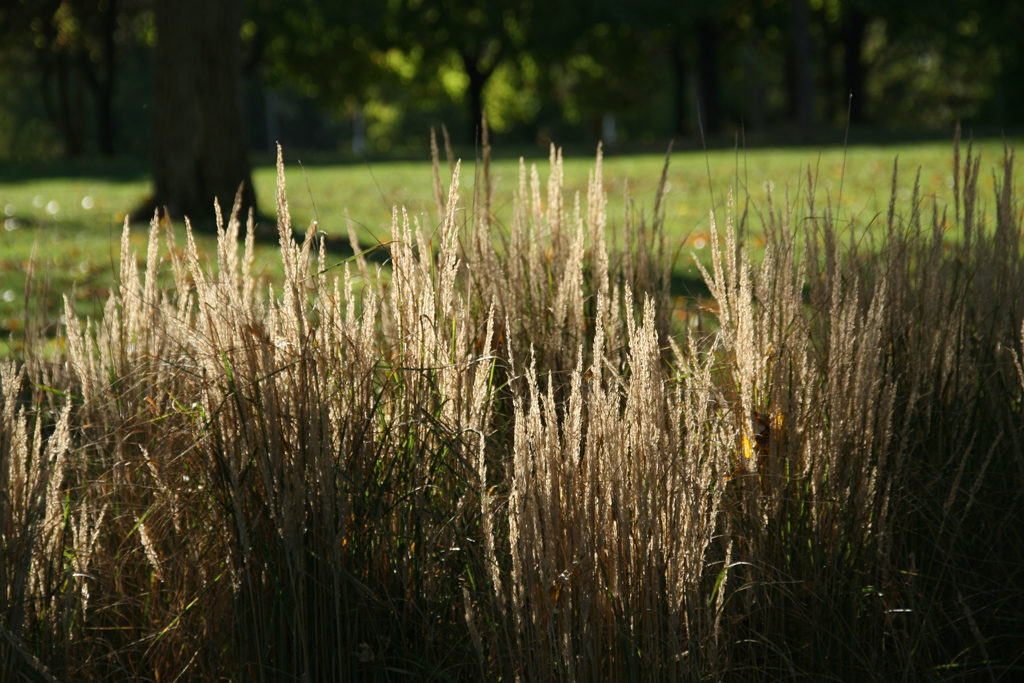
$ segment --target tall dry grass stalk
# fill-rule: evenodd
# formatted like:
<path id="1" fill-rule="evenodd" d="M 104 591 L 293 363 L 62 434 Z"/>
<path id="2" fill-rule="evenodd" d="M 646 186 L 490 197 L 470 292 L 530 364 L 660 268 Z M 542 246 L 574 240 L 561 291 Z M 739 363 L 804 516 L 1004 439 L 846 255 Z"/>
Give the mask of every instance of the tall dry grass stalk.
<path id="1" fill-rule="evenodd" d="M 915 195 L 906 216 L 891 207 L 878 244 L 817 201 L 809 179 L 804 220 L 770 195 L 759 215 L 768 244 L 759 263 L 738 245 L 730 208 L 707 278 L 713 325 L 673 331 L 661 190 L 649 217 L 627 213 L 622 248 L 609 243 L 600 151 L 586 196 L 565 197 L 560 152 L 552 149 L 548 181 L 521 163 L 510 226 L 500 230 L 488 211 L 495 196 L 486 157 L 470 203 L 462 202 L 459 164 L 446 189 L 433 143 L 436 222 L 395 209 L 388 272 L 367 262 L 354 239 L 355 258 L 334 266 L 312 230 L 294 242 L 279 159 L 278 210 L 284 281 L 263 288 L 252 273 L 253 216 L 240 255 L 238 205 L 220 229 L 216 268 L 205 265 L 187 224 L 184 249 L 177 248 L 172 226 L 153 219 L 143 275 L 123 231 L 120 285 L 99 321 L 80 321 L 68 301 L 62 359 L 0 365 L 0 535 L 0 677 L 4 680 L 478 680 L 553 681 L 997 678 L 1021 667 L 1022 575 L 1022 322 L 1021 215 L 1007 154 L 990 213 L 979 195 L 980 163 L 969 148 L 963 165 L 957 140 L 954 216 Z M 174 287 L 157 286 L 169 260 Z"/>

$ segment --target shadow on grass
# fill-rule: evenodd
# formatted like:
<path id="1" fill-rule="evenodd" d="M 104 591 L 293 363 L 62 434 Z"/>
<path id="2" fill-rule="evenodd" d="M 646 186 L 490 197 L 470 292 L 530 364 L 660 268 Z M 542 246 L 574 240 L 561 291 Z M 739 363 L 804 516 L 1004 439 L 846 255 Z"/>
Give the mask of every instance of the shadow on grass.
<path id="1" fill-rule="evenodd" d="M 603 146 L 604 157 L 640 155 L 663 155 L 671 139 L 674 153 L 730 150 L 787 149 L 811 148 L 816 149 L 843 147 L 845 140 L 850 150 L 860 146 L 875 147 L 898 147 L 903 145 L 936 142 L 948 143 L 952 132 L 948 130 L 896 130 L 852 126 L 848 133 L 843 127 L 833 126 L 798 127 L 783 126 L 767 131 L 734 131 L 702 137 L 699 132 L 676 136 L 659 136 L 649 141 L 626 141 Z M 428 135 L 424 134 L 423 145 L 390 153 L 368 153 L 362 157 L 348 152 L 284 149 L 286 165 L 302 163 L 305 167 L 354 166 L 394 163 L 430 163 Z M 491 159 L 495 161 L 513 161 L 522 157 L 529 161 L 545 161 L 549 156 L 548 144 L 504 143 L 501 135 L 492 134 Z M 570 140 L 558 145 L 565 159 L 593 159 L 598 143 L 597 139 L 584 141 Z M 1006 138 L 1010 143 L 1024 136 L 1024 129 L 1004 129 L 993 126 L 982 126 L 969 131 L 976 140 Z M 464 166 L 481 157 L 482 149 L 470 145 L 456 144 L 452 147 L 454 159 L 461 159 Z M 272 155 L 260 152 L 249 155 L 253 168 L 273 167 L 277 159 Z M 446 163 L 442 149 L 442 167 Z"/>
<path id="2" fill-rule="evenodd" d="M 146 180 L 150 175 L 150 166 L 146 159 L 97 159 L 65 160 L 54 162 L 21 162 L 0 164 L 0 183 L 10 184 L 27 183 L 43 180 L 66 179 L 91 179 L 121 182 L 132 182 Z"/>
<path id="3" fill-rule="evenodd" d="M 949 130 L 890 130 L 871 127 L 851 127 L 847 136 L 843 127 L 819 126 L 815 127 L 781 127 L 761 132 L 737 130 L 701 138 L 699 132 L 678 136 L 661 136 L 649 141 L 630 141 L 604 146 L 605 157 L 664 153 L 671 138 L 675 152 L 691 152 L 729 149 L 802 148 L 842 147 L 846 138 L 851 149 L 860 146 L 896 146 L 916 143 L 949 141 Z M 146 180 L 150 175 L 150 159 L 120 157 L 115 159 L 94 158 L 48 161 L 10 162 L 0 165 L 0 183 L 16 184 L 48 179 L 97 179 L 128 182 Z M 287 164 L 300 163 L 309 167 L 370 165 L 390 163 L 430 163 L 428 135 L 425 131 L 422 146 L 390 153 L 369 153 L 363 156 L 333 151 L 284 149 Z M 547 144 L 504 143 L 501 135 L 492 135 L 491 157 L 495 160 L 513 160 L 523 157 L 529 160 L 542 160 L 548 157 Z M 1005 138 L 1012 145 L 1024 137 L 1024 129 L 1006 129 L 993 126 L 983 126 L 964 133 L 972 133 L 976 140 Z M 593 158 L 598 140 L 586 140 L 559 145 L 565 158 Z M 276 158 L 272 155 L 259 151 L 248 154 L 252 169 L 275 166 Z M 482 150 L 471 145 L 454 145 L 454 156 L 468 163 L 481 155 Z"/>

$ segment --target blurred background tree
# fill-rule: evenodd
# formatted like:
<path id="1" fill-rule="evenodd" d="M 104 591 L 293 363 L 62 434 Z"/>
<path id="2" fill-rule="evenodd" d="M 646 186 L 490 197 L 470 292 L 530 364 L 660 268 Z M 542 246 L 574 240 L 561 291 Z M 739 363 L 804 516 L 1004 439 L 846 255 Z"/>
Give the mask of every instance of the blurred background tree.
<path id="1" fill-rule="evenodd" d="M 213 31 L 237 53 L 230 68 L 238 75 L 235 95 L 220 87 L 198 95 L 210 112 L 225 112 L 228 100 L 238 100 L 241 115 L 233 129 L 248 152 L 265 153 L 279 140 L 288 148 L 358 155 L 423 153 L 428 128 L 446 124 L 455 145 L 473 145 L 481 112 L 486 110 L 496 142 L 523 148 L 549 142 L 591 145 L 602 137 L 613 150 L 663 145 L 673 135 L 684 144 L 699 144 L 699 126 L 712 144 L 730 143 L 741 130 L 753 145 L 830 139 L 849 120 L 865 136 L 941 133 L 961 119 L 970 127 L 996 132 L 1024 125 L 1024 57 L 1018 42 L 1024 26 L 1024 3 L 992 0 L 906 0 L 725 0 L 717 4 L 669 0 L 350 0 L 235 0 L 240 18 Z M 121 155 L 159 157 L 157 100 L 170 89 L 158 79 L 158 0 L 6 0 L 0 12 L 0 159 Z M 186 16 L 186 37 L 202 34 L 202 12 Z"/>
<path id="2" fill-rule="evenodd" d="M 216 199 L 224 212 L 230 211 L 237 191 L 241 193 L 243 215 L 256 204 L 245 142 L 241 90 L 242 56 L 241 32 L 243 12 L 242 0 L 154 0 L 154 20 L 156 31 L 153 76 L 153 121 L 152 154 L 153 195 L 138 212 L 144 215 L 162 207 L 176 217 L 187 215 L 195 218 L 212 213 L 212 200 Z"/>
<path id="3" fill-rule="evenodd" d="M 36 137 L 43 135 L 36 122 L 41 111 L 67 157 L 79 157 L 89 150 L 109 157 L 117 151 L 118 114 L 116 97 L 133 44 L 146 31 L 140 23 L 148 5 L 147 0 L 8 0 L 0 11 L 0 71 L 9 96 L 0 103 L 7 134 L 0 149 L 14 156 L 13 141 L 17 140 L 38 154 L 51 146 Z M 29 139 L 20 134 L 21 130 L 31 131 Z M 14 100 L 31 101 L 19 106 Z M 31 149 L 42 142 L 40 149 Z"/>

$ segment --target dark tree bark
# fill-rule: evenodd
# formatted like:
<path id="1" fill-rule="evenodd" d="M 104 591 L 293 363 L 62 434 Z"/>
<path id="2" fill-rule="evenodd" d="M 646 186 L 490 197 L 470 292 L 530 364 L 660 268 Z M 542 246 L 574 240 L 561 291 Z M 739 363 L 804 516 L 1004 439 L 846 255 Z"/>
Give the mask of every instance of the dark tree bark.
<path id="1" fill-rule="evenodd" d="M 80 67 L 93 96 L 96 110 L 98 151 L 105 156 L 112 156 L 115 152 L 115 126 L 113 108 L 117 66 L 115 33 L 117 28 L 117 0 L 109 0 L 104 9 L 99 9 L 99 39 L 101 46 L 101 54 L 99 68 L 95 68 L 87 55 L 80 51 L 77 56 Z"/>
<path id="2" fill-rule="evenodd" d="M 793 107 L 796 120 L 801 125 L 811 124 L 814 120 L 814 92 L 811 65 L 811 51 L 809 29 L 809 15 L 808 0 L 792 0 L 792 67 Z"/>
<path id="3" fill-rule="evenodd" d="M 469 76 L 469 87 L 468 89 L 469 99 L 470 123 L 469 128 L 470 139 L 475 143 L 478 137 L 477 132 L 481 124 L 483 112 L 483 105 L 482 92 L 488 76 L 482 73 L 474 67 L 466 69 Z"/>
<path id="4" fill-rule="evenodd" d="M 242 20 L 242 0 L 211 2 L 203 2 L 207 10 L 204 38 L 199 55 L 199 69 L 198 90 L 202 127 L 200 143 L 200 167 L 207 194 L 215 195 L 225 209 L 231 205 L 240 183 L 244 183 L 246 205 L 253 206 L 255 201 L 246 149 L 241 102 L 241 49 L 240 32 Z"/>
<path id="5" fill-rule="evenodd" d="M 862 60 L 862 49 L 868 21 L 868 16 L 861 10 L 852 7 L 847 15 L 842 35 L 844 50 L 844 69 L 845 81 L 848 95 L 852 94 L 852 99 L 849 104 L 849 110 L 850 122 L 854 124 L 863 123 L 865 119 L 864 113 L 866 70 Z"/>
<path id="6" fill-rule="evenodd" d="M 55 77 L 56 105 L 47 105 L 51 120 L 56 124 L 64 142 L 65 154 L 72 158 L 82 157 L 85 150 L 85 127 L 84 90 L 82 86 L 82 70 L 77 68 L 76 61 L 69 54 L 57 53 L 53 70 L 45 70 L 43 80 L 44 98 L 48 97 L 51 72 Z"/>
<path id="7" fill-rule="evenodd" d="M 213 202 L 216 198 L 225 212 L 229 211 L 239 184 L 243 185 L 243 212 L 256 204 L 244 140 L 240 96 L 241 54 L 240 32 L 242 13 L 241 0 L 155 0 L 157 44 L 154 54 L 153 169 L 154 193 L 153 206 L 166 208 L 175 216 L 209 216 L 212 212 Z"/>
<path id="8" fill-rule="evenodd" d="M 489 68 L 480 68 L 479 63 L 480 56 L 471 50 L 464 49 L 461 53 L 464 65 L 464 69 L 469 79 L 468 91 L 470 120 L 468 129 L 470 141 L 475 143 L 478 139 L 483 115 L 483 90 L 497 63 Z"/>
<path id="9" fill-rule="evenodd" d="M 722 114 L 720 100 L 719 63 L 719 29 L 712 20 L 704 19 L 696 23 L 698 50 L 697 78 L 698 96 L 698 105 L 701 126 L 706 133 L 713 134 L 719 132 L 722 127 Z"/>
<path id="10" fill-rule="evenodd" d="M 198 133 L 200 125 L 196 80 L 199 44 L 198 25 L 193 14 L 199 4 L 196 0 L 157 0 L 155 7 L 157 42 L 154 52 L 153 83 L 153 159 L 154 205 L 163 206 L 176 216 L 199 209 L 201 195 L 198 164 Z"/>
<path id="11" fill-rule="evenodd" d="M 676 135 L 682 136 L 689 132 L 689 109 L 687 99 L 687 91 L 690 67 L 686 52 L 686 46 L 680 36 L 674 36 L 670 44 L 669 49 L 673 72 L 673 96 L 674 118 L 674 131 Z"/>

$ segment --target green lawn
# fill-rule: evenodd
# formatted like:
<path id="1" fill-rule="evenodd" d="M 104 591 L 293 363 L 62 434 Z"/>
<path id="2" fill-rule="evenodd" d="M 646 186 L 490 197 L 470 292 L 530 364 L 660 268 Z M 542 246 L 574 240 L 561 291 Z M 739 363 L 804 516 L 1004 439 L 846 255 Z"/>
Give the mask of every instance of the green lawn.
<path id="1" fill-rule="evenodd" d="M 11 167 L 0 169 L 0 207 L 4 228 L 0 233 L 0 334 L 17 333 L 22 323 L 25 271 L 33 244 L 37 245 L 37 274 L 48 280 L 50 310 L 59 303 L 59 294 L 77 286 L 76 298 L 80 313 L 93 313 L 104 302 L 119 252 L 118 242 L 125 213 L 137 205 L 149 190 L 146 169 L 138 163 L 125 163 L 88 166 L 67 164 L 42 167 Z M 740 197 L 749 192 L 752 208 L 764 207 L 766 187 L 774 187 L 776 201 L 805 192 L 808 166 L 817 180 L 819 202 L 836 201 L 842 181 L 842 210 L 862 228 L 887 208 L 894 157 L 900 156 L 899 198 L 907 209 L 916 172 L 920 167 L 922 192 L 946 204 L 952 197 L 952 150 L 948 143 L 921 143 L 898 146 L 853 146 L 848 149 L 844 179 L 842 147 L 761 149 L 745 152 L 724 151 L 676 153 L 672 157 L 667 195 L 667 228 L 677 239 L 675 248 L 707 250 L 708 211 L 712 204 L 721 209 L 730 186 Z M 435 221 L 429 162 L 392 162 L 354 165 L 308 164 L 303 168 L 289 158 L 287 184 L 293 223 L 300 229 L 317 215 L 321 228 L 333 236 L 345 236 L 344 212 L 347 208 L 359 228 L 360 239 L 369 242 L 390 240 L 391 207 L 397 204 Z M 623 189 L 627 183 L 636 208 L 650 210 L 664 158 L 663 154 L 606 157 L 604 177 L 609 199 L 610 231 L 615 232 L 623 222 Z M 498 200 L 494 208 L 500 223 L 506 224 L 511 213 L 512 190 L 518 184 L 518 161 L 496 160 L 492 172 L 498 183 Z M 254 183 L 263 212 L 274 215 L 275 167 L 263 163 L 254 170 Z M 577 157 L 565 161 L 566 186 L 584 195 L 593 158 Z M 1001 158 L 1001 141 L 986 140 L 975 146 L 984 150 L 983 168 L 990 168 Z M 273 274 L 277 249 L 265 243 L 257 250 L 260 267 Z M 463 171 L 464 202 L 472 200 L 473 164 Z M 138 225 L 132 242 L 144 257 L 146 225 Z M 548 170 L 546 158 L 529 161 L 539 165 L 543 193 Z M 688 256 L 676 266 L 680 274 L 694 276 Z M 987 202 L 993 175 L 982 172 Z M 199 237 L 200 248 L 208 250 L 213 242 L 207 235 Z"/>

